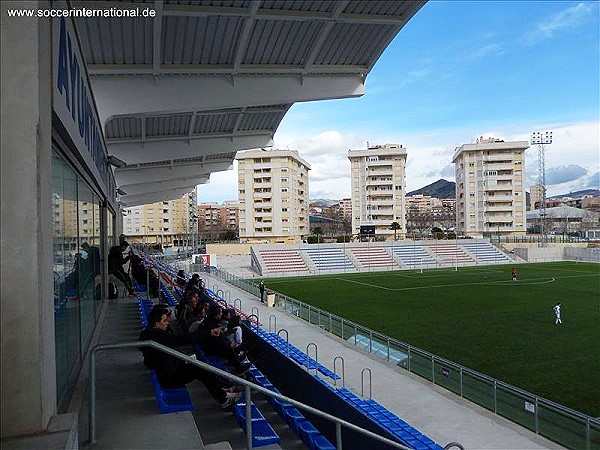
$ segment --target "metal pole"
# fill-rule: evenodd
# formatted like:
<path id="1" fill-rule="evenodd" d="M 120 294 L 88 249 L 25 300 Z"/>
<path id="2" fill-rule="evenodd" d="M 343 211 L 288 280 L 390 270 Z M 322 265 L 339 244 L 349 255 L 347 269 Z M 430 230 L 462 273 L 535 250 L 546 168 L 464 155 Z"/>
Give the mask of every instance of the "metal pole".
<path id="1" fill-rule="evenodd" d="M 460 396 L 463 397 L 463 368 L 464 367 L 460 366 Z"/>
<path id="2" fill-rule="evenodd" d="M 536 434 L 539 434 L 539 425 L 538 406 L 538 399 L 536 396 L 535 401 L 535 409 L 534 422 L 535 420 L 534 426 Z"/>
<path id="3" fill-rule="evenodd" d="M 92 349 L 90 356 L 90 365 L 89 369 L 90 385 L 89 403 L 90 401 L 89 414 L 89 441 L 90 445 L 96 444 L 96 397 L 95 366 L 95 362 L 96 358 L 95 349 Z"/>
<path id="4" fill-rule="evenodd" d="M 342 441 L 341 428 L 341 424 L 338 422 L 336 422 L 336 450 L 342 450 Z"/>
<path id="5" fill-rule="evenodd" d="M 591 437 L 590 434 L 590 419 L 591 418 L 587 417 L 586 422 L 586 428 L 585 432 L 586 436 L 586 450 L 590 450 Z"/>
<path id="6" fill-rule="evenodd" d="M 252 449 L 253 447 L 252 425 L 251 408 L 251 393 L 250 386 L 246 385 L 245 390 L 246 402 L 245 406 L 246 420 L 246 445 L 248 449 Z"/>
<path id="7" fill-rule="evenodd" d="M 387 341 L 387 360 L 389 363 L 390 359 L 390 339 L 388 336 Z"/>
<path id="8" fill-rule="evenodd" d="M 498 381 L 494 380 L 494 413 L 497 413 L 497 382 Z"/>
<path id="9" fill-rule="evenodd" d="M 149 287 L 149 281 L 150 277 L 149 268 L 146 268 L 146 282 L 147 280 L 146 287 L 146 295 L 147 299 L 150 300 Z"/>

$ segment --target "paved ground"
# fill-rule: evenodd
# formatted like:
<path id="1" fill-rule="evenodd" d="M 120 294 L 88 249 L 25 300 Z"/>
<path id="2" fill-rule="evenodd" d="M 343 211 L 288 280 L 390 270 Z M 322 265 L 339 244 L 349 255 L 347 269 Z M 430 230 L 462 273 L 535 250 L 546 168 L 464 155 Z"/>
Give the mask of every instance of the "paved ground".
<path id="1" fill-rule="evenodd" d="M 337 356 L 343 356 L 345 363 L 345 385 L 356 393 L 361 395 L 361 383 L 360 376 L 363 368 L 370 368 L 372 372 L 373 398 L 443 446 L 450 442 L 457 442 L 463 445 L 465 449 L 556 449 L 562 447 L 527 430 L 409 372 L 381 361 L 317 327 L 275 308 L 269 308 L 255 297 L 207 274 L 201 274 L 209 286 L 216 286 L 224 291 L 230 290 L 230 298 L 240 298 L 242 302 L 242 311 L 250 313 L 253 308 L 258 309 L 261 322 L 267 327 L 271 315 L 276 317 L 277 329 L 285 328 L 289 333 L 290 342 L 299 348 L 304 350 L 311 341 L 318 345 L 318 361 L 333 370 L 333 359 Z"/>

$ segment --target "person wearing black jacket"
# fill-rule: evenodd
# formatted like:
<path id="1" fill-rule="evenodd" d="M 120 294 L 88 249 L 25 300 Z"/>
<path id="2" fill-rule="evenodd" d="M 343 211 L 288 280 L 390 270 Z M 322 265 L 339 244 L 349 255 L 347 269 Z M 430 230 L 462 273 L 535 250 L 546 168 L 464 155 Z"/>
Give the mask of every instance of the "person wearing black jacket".
<path id="1" fill-rule="evenodd" d="M 133 277 L 139 285 L 145 285 L 149 282 L 150 285 L 149 290 L 150 297 L 154 298 L 158 297 L 159 293 L 159 280 L 157 276 L 152 269 L 146 268 L 141 258 L 136 255 L 132 255 L 130 259 L 131 261 L 131 272 Z"/>
<path id="2" fill-rule="evenodd" d="M 166 354 L 150 347 L 143 347 L 139 349 L 144 356 L 144 364 L 149 368 L 155 370 L 160 384 L 165 388 L 173 388 L 182 386 L 194 380 L 198 380 L 202 382 L 216 401 L 225 409 L 240 398 L 240 393 L 231 392 L 220 387 L 216 376 L 184 361 Z M 169 320 L 165 311 L 160 309 L 153 309 L 148 315 L 148 326 L 140 334 L 139 341 L 151 340 L 173 349 L 184 345 L 203 342 L 211 336 L 218 336 L 222 331 L 217 328 L 210 330 L 201 330 L 187 335 L 179 336 L 168 332 Z"/>
<path id="3" fill-rule="evenodd" d="M 123 253 L 130 245 L 124 240 L 120 245 L 114 246 L 109 250 L 108 259 L 108 273 L 113 275 L 124 283 L 129 292 L 129 295 L 135 295 L 136 293 L 132 286 L 131 280 L 128 274 L 124 271 L 122 266 L 128 261 L 132 253 L 130 253 L 127 257 L 123 258 Z"/>

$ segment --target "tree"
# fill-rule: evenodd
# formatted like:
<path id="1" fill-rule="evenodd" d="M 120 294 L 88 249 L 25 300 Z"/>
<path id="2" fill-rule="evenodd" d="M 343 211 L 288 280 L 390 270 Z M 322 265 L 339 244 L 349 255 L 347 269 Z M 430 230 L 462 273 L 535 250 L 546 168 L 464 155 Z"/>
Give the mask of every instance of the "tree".
<path id="1" fill-rule="evenodd" d="M 325 233 L 321 227 L 315 227 L 313 230 L 313 234 L 316 235 L 317 239 L 317 243 L 319 243 L 320 239 L 321 240 L 323 239 L 319 237 Z"/>
<path id="2" fill-rule="evenodd" d="M 390 228 L 390 229 L 394 231 L 394 239 L 396 242 L 397 238 L 397 230 L 401 230 L 402 229 L 401 225 L 397 222 L 392 222 Z"/>

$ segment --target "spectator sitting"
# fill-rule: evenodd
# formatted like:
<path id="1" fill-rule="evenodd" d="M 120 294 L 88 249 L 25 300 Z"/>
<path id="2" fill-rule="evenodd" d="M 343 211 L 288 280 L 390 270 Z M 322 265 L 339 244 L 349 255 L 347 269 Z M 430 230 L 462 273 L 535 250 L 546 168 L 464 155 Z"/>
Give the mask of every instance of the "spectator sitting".
<path id="1" fill-rule="evenodd" d="M 211 329 L 219 326 L 223 331 L 223 335 L 219 338 L 224 340 L 237 355 L 242 349 L 240 345 L 242 342 L 242 331 L 240 326 L 229 329 L 229 320 L 224 325 L 222 317 L 222 308 L 217 303 L 212 303 L 209 308 L 208 315 L 204 321 L 204 325 L 205 329 Z"/>
<path id="2" fill-rule="evenodd" d="M 216 376 L 184 361 L 166 354 L 158 350 L 148 347 L 139 348 L 144 356 L 144 364 L 151 369 L 155 370 L 160 384 L 165 388 L 173 388 L 182 386 L 194 380 L 200 380 L 206 387 L 215 400 L 220 404 L 222 408 L 226 408 L 236 401 L 241 397 L 241 393 L 229 392 L 220 387 Z M 211 336 L 215 337 L 220 334 L 220 329 L 208 330 L 200 330 L 195 333 L 184 336 L 177 336 L 168 332 L 169 322 L 168 315 L 161 308 L 155 308 L 148 315 L 148 326 L 140 334 L 139 340 L 151 340 L 175 350 L 182 345 L 203 342 Z"/>
<path id="3" fill-rule="evenodd" d="M 225 330 L 224 334 L 228 338 L 230 342 L 234 343 L 236 347 L 234 348 L 237 350 L 241 350 L 242 340 L 242 330 L 240 324 L 240 317 L 236 315 L 229 309 L 222 309 L 221 321 L 218 325 Z"/>
<path id="4" fill-rule="evenodd" d="M 171 325 L 172 325 L 173 318 L 172 309 L 164 304 L 158 304 L 153 306 L 152 311 L 156 310 L 161 311 L 161 313 L 165 314 L 167 315 L 168 325 L 165 331 L 166 331 L 171 334 L 174 334 L 174 331 Z"/>
<path id="5" fill-rule="evenodd" d="M 184 270 L 179 270 L 175 279 L 175 285 L 183 289 L 185 289 L 186 285 L 187 285 L 187 281 L 185 277 L 185 273 Z"/>
<path id="6" fill-rule="evenodd" d="M 158 297 L 159 285 L 159 280 L 157 276 L 152 269 L 148 270 L 145 266 L 141 258 L 136 255 L 131 255 L 131 272 L 133 277 L 139 285 L 146 285 L 148 281 L 150 285 L 149 290 L 150 297 L 154 298 Z"/>
<path id="7" fill-rule="evenodd" d="M 188 291 L 188 297 L 186 302 L 183 307 L 181 314 L 181 318 L 183 323 L 184 329 L 188 332 L 194 332 L 198 330 L 204 318 L 199 303 L 199 298 L 198 293 L 192 291 Z"/>
<path id="8" fill-rule="evenodd" d="M 191 291 L 195 291 L 199 294 L 201 294 L 200 285 L 200 276 L 198 273 L 194 273 L 186 285 L 185 290 L 185 292 Z"/>

